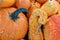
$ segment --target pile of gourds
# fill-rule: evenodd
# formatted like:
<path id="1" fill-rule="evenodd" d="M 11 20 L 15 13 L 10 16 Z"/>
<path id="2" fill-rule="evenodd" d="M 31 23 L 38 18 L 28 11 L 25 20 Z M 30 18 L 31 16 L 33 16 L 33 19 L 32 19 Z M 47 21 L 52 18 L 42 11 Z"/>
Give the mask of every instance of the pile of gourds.
<path id="1" fill-rule="evenodd" d="M 26 39 L 24 39 L 28 31 L 28 38 L 27 36 L 28 39 L 29 40 L 60 40 L 60 0 L 0 0 L 0 40 L 28 40 Z"/>

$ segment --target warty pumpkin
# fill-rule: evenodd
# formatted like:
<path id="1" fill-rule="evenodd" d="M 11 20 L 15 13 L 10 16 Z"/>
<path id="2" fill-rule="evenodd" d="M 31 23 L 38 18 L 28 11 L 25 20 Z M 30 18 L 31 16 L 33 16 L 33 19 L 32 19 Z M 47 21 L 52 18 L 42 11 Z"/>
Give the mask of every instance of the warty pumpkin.
<path id="1" fill-rule="evenodd" d="M 31 15 L 29 19 L 29 40 L 43 40 L 43 33 L 41 29 L 42 29 L 42 25 L 46 25 L 45 24 L 47 20 L 47 16 L 48 17 L 45 11 L 43 11 L 38 8 L 34 10 Z"/>
<path id="2" fill-rule="evenodd" d="M 16 40 L 24 38 L 27 32 L 28 26 L 27 18 L 25 16 L 22 12 L 27 12 L 27 9 L 23 8 L 18 9 L 14 8 L 6 8 L 1 10 L 0 11 L 0 40 Z"/>
<path id="3" fill-rule="evenodd" d="M 31 5 L 31 4 L 30 0 L 16 0 L 16 4 L 17 8 L 27 8 L 28 9 Z"/>
<path id="4" fill-rule="evenodd" d="M 56 14 L 58 15 L 54 15 L 48 18 L 46 23 L 44 27 L 44 32 L 45 40 L 60 40 L 60 14 Z"/>
<path id="5" fill-rule="evenodd" d="M 34 10 L 38 8 L 40 8 L 41 4 L 40 4 L 37 2 L 33 2 L 30 8 L 29 9 L 28 13 L 27 14 L 28 19 L 31 15 L 33 11 Z"/>
<path id="6" fill-rule="evenodd" d="M 47 2 L 42 5 L 41 10 L 45 11 L 45 13 L 46 11 L 48 16 L 49 16 L 53 15 L 57 13 L 59 8 L 59 3 L 57 1 L 53 0 L 48 0 Z"/>
<path id="7" fill-rule="evenodd" d="M 0 0 L 0 7 L 8 7 L 12 6 L 15 2 L 15 0 Z"/>

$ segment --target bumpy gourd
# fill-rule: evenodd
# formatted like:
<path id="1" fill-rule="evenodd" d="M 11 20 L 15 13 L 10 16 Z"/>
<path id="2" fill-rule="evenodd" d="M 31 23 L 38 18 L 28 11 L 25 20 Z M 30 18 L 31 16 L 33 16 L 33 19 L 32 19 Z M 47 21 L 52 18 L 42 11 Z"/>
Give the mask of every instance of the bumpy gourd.
<path id="1" fill-rule="evenodd" d="M 28 19 L 31 15 L 33 11 L 34 10 L 38 8 L 40 8 L 40 4 L 37 2 L 33 2 L 30 8 L 29 9 L 28 13 L 27 14 Z"/>
<path id="2" fill-rule="evenodd" d="M 50 16 L 56 14 L 59 8 L 59 3 L 57 1 L 53 0 L 49 0 L 44 4 L 42 5 L 41 10 L 45 11 L 46 13 L 47 11 L 47 15 Z"/>
<path id="3" fill-rule="evenodd" d="M 39 9 L 35 9 L 32 13 L 32 14 L 29 19 L 29 39 L 32 40 L 43 40 L 43 34 L 41 28 L 41 26 L 45 24 L 47 19 L 47 14 L 43 11 Z"/>

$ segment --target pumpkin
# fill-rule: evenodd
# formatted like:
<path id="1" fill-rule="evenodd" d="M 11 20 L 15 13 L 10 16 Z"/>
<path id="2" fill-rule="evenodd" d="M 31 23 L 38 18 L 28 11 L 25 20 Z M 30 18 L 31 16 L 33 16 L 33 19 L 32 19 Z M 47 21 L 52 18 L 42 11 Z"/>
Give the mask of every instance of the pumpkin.
<path id="1" fill-rule="evenodd" d="M 30 0 L 16 0 L 16 4 L 17 8 L 27 8 L 28 9 L 31 5 L 31 4 Z"/>
<path id="2" fill-rule="evenodd" d="M 45 2 L 49 0 L 35 0 L 41 4 L 45 3 Z"/>
<path id="3" fill-rule="evenodd" d="M 0 10 L 0 40 L 16 40 L 24 38 L 27 32 L 28 26 L 27 18 L 25 16 L 22 12 L 27 12 L 27 9 L 23 8 L 17 9 L 16 11 L 16 8 L 7 8 Z"/>
<path id="4" fill-rule="evenodd" d="M 57 13 L 59 8 L 59 3 L 57 1 L 53 0 L 50 0 L 46 2 L 46 3 L 42 5 L 41 10 L 45 11 L 45 13 L 46 11 L 48 16 L 49 16 L 53 15 Z"/>
<path id="5" fill-rule="evenodd" d="M 46 23 L 44 27 L 45 28 L 44 31 L 45 40 L 60 40 L 60 14 L 56 14 L 58 15 L 54 15 L 48 18 Z"/>
<path id="6" fill-rule="evenodd" d="M 31 2 L 35 2 L 35 0 L 30 0 Z"/>
<path id="7" fill-rule="evenodd" d="M 58 1 L 60 4 L 60 0 L 55 0 Z"/>
<path id="8" fill-rule="evenodd" d="M 60 14 L 60 4 L 59 7 L 58 14 Z"/>
<path id="9" fill-rule="evenodd" d="M 34 9 L 35 11 L 36 8 L 40 8 L 40 4 L 37 2 L 33 2 L 30 8 L 29 9 L 28 13 L 27 14 L 28 19 L 31 15 Z"/>
<path id="10" fill-rule="evenodd" d="M 0 7 L 8 7 L 12 6 L 15 2 L 15 0 L 0 0 Z"/>
<path id="11" fill-rule="evenodd" d="M 41 8 L 38 8 L 34 10 L 31 15 L 29 19 L 29 39 L 32 40 L 43 40 L 43 33 L 41 29 L 41 26 L 45 24 L 47 20 L 47 16 L 48 17 L 46 13 L 47 12 L 45 12 L 41 10 L 39 9 Z"/>

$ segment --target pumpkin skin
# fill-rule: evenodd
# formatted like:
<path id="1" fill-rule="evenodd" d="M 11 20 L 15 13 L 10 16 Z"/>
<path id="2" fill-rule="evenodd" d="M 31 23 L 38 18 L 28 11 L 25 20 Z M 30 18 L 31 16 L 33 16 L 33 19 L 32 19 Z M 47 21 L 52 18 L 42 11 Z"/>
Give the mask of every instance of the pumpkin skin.
<path id="1" fill-rule="evenodd" d="M 60 4 L 59 7 L 58 14 L 60 14 Z"/>
<path id="2" fill-rule="evenodd" d="M 60 0 L 55 0 L 58 1 L 60 4 Z"/>
<path id="3" fill-rule="evenodd" d="M 14 21 L 11 19 L 10 19 L 9 15 L 13 13 L 13 12 L 17 10 L 14 8 L 8 8 L 0 10 L 0 17 L 1 15 L 0 20 L 0 39 L 3 40 L 16 40 L 24 38 L 26 34 L 28 28 L 28 24 L 27 19 L 23 13 L 21 12 L 18 16 L 19 18 L 15 21 Z"/>
<path id="4" fill-rule="evenodd" d="M 49 16 L 53 15 L 57 13 L 59 9 L 59 3 L 58 2 L 54 0 L 49 0 L 51 1 L 47 1 L 46 3 L 42 5 L 41 10 L 45 11 L 45 13 L 46 11 L 48 16 Z"/>
<path id="5" fill-rule="evenodd" d="M 35 0 L 41 4 L 45 3 L 45 2 L 49 0 Z"/>
<path id="6" fill-rule="evenodd" d="M 30 0 L 16 0 L 16 4 L 17 8 L 27 8 L 28 9 L 31 5 L 31 4 Z"/>
<path id="7" fill-rule="evenodd" d="M 31 2 L 35 2 L 35 0 L 30 0 Z"/>
<path id="8" fill-rule="evenodd" d="M 8 7 L 12 6 L 15 2 L 15 0 L 9 0 L 11 1 L 7 0 L 0 0 L 0 7 Z"/>
<path id="9" fill-rule="evenodd" d="M 48 18 L 47 22 L 45 26 L 44 32 L 45 38 L 45 40 L 60 40 L 60 14 L 56 15 L 51 16 L 53 17 Z"/>
<path id="10" fill-rule="evenodd" d="M 34 10 L 38 8 L 40 8 L 40 4 L 37 2 L 33 2 L 30 8 L 29 9 L 28 13 L 27 14 L 28 19 L 31 15 L 33 11 Z"/>

